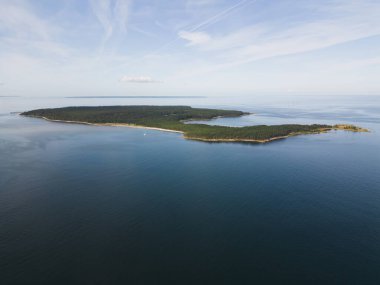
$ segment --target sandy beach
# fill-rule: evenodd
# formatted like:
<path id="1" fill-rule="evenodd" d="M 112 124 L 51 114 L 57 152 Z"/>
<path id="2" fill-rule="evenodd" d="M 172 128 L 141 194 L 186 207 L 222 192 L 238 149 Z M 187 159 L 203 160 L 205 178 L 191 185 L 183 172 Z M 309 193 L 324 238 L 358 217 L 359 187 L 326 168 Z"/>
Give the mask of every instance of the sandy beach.
<path id="1" fill-rule="evenodd" d="M 55 120 L 44 117 L 32 116 L 28 116 L 31 117 L 43 119 L 47 121 L 63 123 L 76 124 L 81 124 L 95 126 L 125 127 L 131 128 L 135 128 L 160 131 L 185 134 L 184 132 L 175 130 L 160 128 L 143 126 L 139 125 L 118 123 L 102 123 L 104 124 L 97 123 L 93 123 L 77 121 L 61 120 Z M 249 139 L 207 139 L 205 138 L 182 136 L 186 139 L 190 140 L 194 140 L 206 142 L 235 142 L 258 143 L 266 143 L 291 137 L 299 135 L 303 135 L 307 133 L 294 133 L 286 136 L 273 137 L 273 138 L 261 140 Z M 324 133 L 333 130 L 353 131 L 347 127 L 350 125 L 336 125 L 329 129 L 322 129 L 318 132 L 312 133 L 309 134 L 317 134 Z M 354 132 L 370 132 L 366 129 L 358 128 Z"/>

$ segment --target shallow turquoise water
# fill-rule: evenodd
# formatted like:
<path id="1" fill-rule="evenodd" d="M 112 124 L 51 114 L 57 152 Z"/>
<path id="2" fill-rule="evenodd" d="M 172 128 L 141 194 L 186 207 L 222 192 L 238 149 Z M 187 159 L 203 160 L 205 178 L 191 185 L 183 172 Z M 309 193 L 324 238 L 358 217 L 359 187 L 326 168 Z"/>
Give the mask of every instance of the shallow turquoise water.
<path id="1" fill-rule="evenodd" d="M 376 98 L 353 97 L 348 99 L 314 100 L 262 101 L 248 100 L 226 100 L 144 101 L 143 104 L 186 104 L 209 107 L 226 107 L 253 112 L 257 115 L 234 119 L 220 119 L 213 123 L 235 125 L 299 122 L 347 122 L 370 128 L 372 133 L 333 132 L 326 134 L 295 137 L 265 145 L 253 144 L 206 143 L 183 140 L 180 134 L 137 129 L 63 124 L 11 115 L 9 111 L 21 111 L 38 107 L 76 105 L 75 99 L 37 100 L 17 98 L 1 99 L 0 116 L 0 284 L 284 284 L 380 284 L 380 101 Z M 81 99 L 80 105 L 137 104 L 139 100 L 95 101 Z"/>

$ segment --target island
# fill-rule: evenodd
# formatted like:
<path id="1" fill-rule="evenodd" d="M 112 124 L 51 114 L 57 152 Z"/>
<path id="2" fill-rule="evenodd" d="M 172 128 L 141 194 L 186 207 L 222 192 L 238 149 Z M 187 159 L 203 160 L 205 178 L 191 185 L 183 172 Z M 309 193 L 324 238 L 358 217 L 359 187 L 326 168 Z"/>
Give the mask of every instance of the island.
<path id="1" fill-rule="evenodd" d="M 182 133 L 186 139 L 196 140 L 210 142 L 241 142 L 264 143 L 297 135 L 312 134 L 316 134 L 336 130 L 341 130 L 357 132 L 367 132 L 368 130 L 352 125 L 333 125 L 315 124 L 309 125 L 295 124 L 273 125 L 258 125 L 239 127 L 220 126 L 204 124 L 191 124 L 191 121 L 209 120 L 221 117 L 237 117 L 251 114 L 246 112 L 231 110 L 208 109 L 204 108 L 193 108 L 189 106 L 137 106 L 109 106 L 87 107 L 70 107 L 34 110 L 21 113 L 22 116 L 34 117 L 56 122 L 74 123 L 107 126 L 122 126 L 143 128 L 174 132 Z"/>

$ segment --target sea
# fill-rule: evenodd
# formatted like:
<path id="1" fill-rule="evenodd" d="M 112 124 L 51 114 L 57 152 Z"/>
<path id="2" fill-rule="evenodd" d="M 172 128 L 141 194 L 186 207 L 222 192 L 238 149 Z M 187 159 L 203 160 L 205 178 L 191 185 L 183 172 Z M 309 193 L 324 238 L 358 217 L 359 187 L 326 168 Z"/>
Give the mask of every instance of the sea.
<path id="1" fill-rule="evenodd" d="M 313 95 L 275 96 L 246 95 L 241 96 L 109 98 L 0 97 L 0 284 L 268 284 L 380 284 L 380 96 L 317 96 Z M 237 143 L 209 143 L 182 139 L 182 134 L 123 127 L 108 127 L 48 122 L 44 120 L 20 116 L 18 112 L 39 108 L 71 106 L 99 106 L 104 105 L 189 105 L 194 107 L 217 108 L 247 111 L 253 114 L 237 118 L 220 118 L 205 122 L 209 124 L 235 126 L 302 123 L 353 124 L 370 129 L 369 134 L 338 131 L 315 135 L 303 135 L 265 144 Z"/>

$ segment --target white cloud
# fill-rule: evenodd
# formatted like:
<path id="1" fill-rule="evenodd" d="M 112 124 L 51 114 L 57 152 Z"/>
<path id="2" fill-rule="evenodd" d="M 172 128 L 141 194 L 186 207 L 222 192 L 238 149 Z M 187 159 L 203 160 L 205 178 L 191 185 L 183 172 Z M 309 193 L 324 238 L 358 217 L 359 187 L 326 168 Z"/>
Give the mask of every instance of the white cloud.
<path id="1" fill-rule="evenodd" d="M 200 48 L 205 51 L 223 51 L 245 47 L 252 43 L 252 42 L 259 41 L 262 36 L 266 35 L 268 29 L 261 25 L 253 25 L 255 26 L 250 26 L 236 31 L 225 35 L 220 36 L 210 37 L 210 40 L 199 45 Z"/>
<path id="2" fill-rule="evenodd" d="M 123 76 L 120 80 L 120 82 L 135 83 L 156 83 L 161 82 L 156 80 L 148 76 Z"/>
<path id="3" fill-rule="evenodd" d="M 188 45 L 202 45 L 210 41 L 211 38 L 210 37 L 207 33 L 201 32 L 194 32 L 180 31 L 178 34 L 179 37 L 183 39 L 188 41 Z"/>

